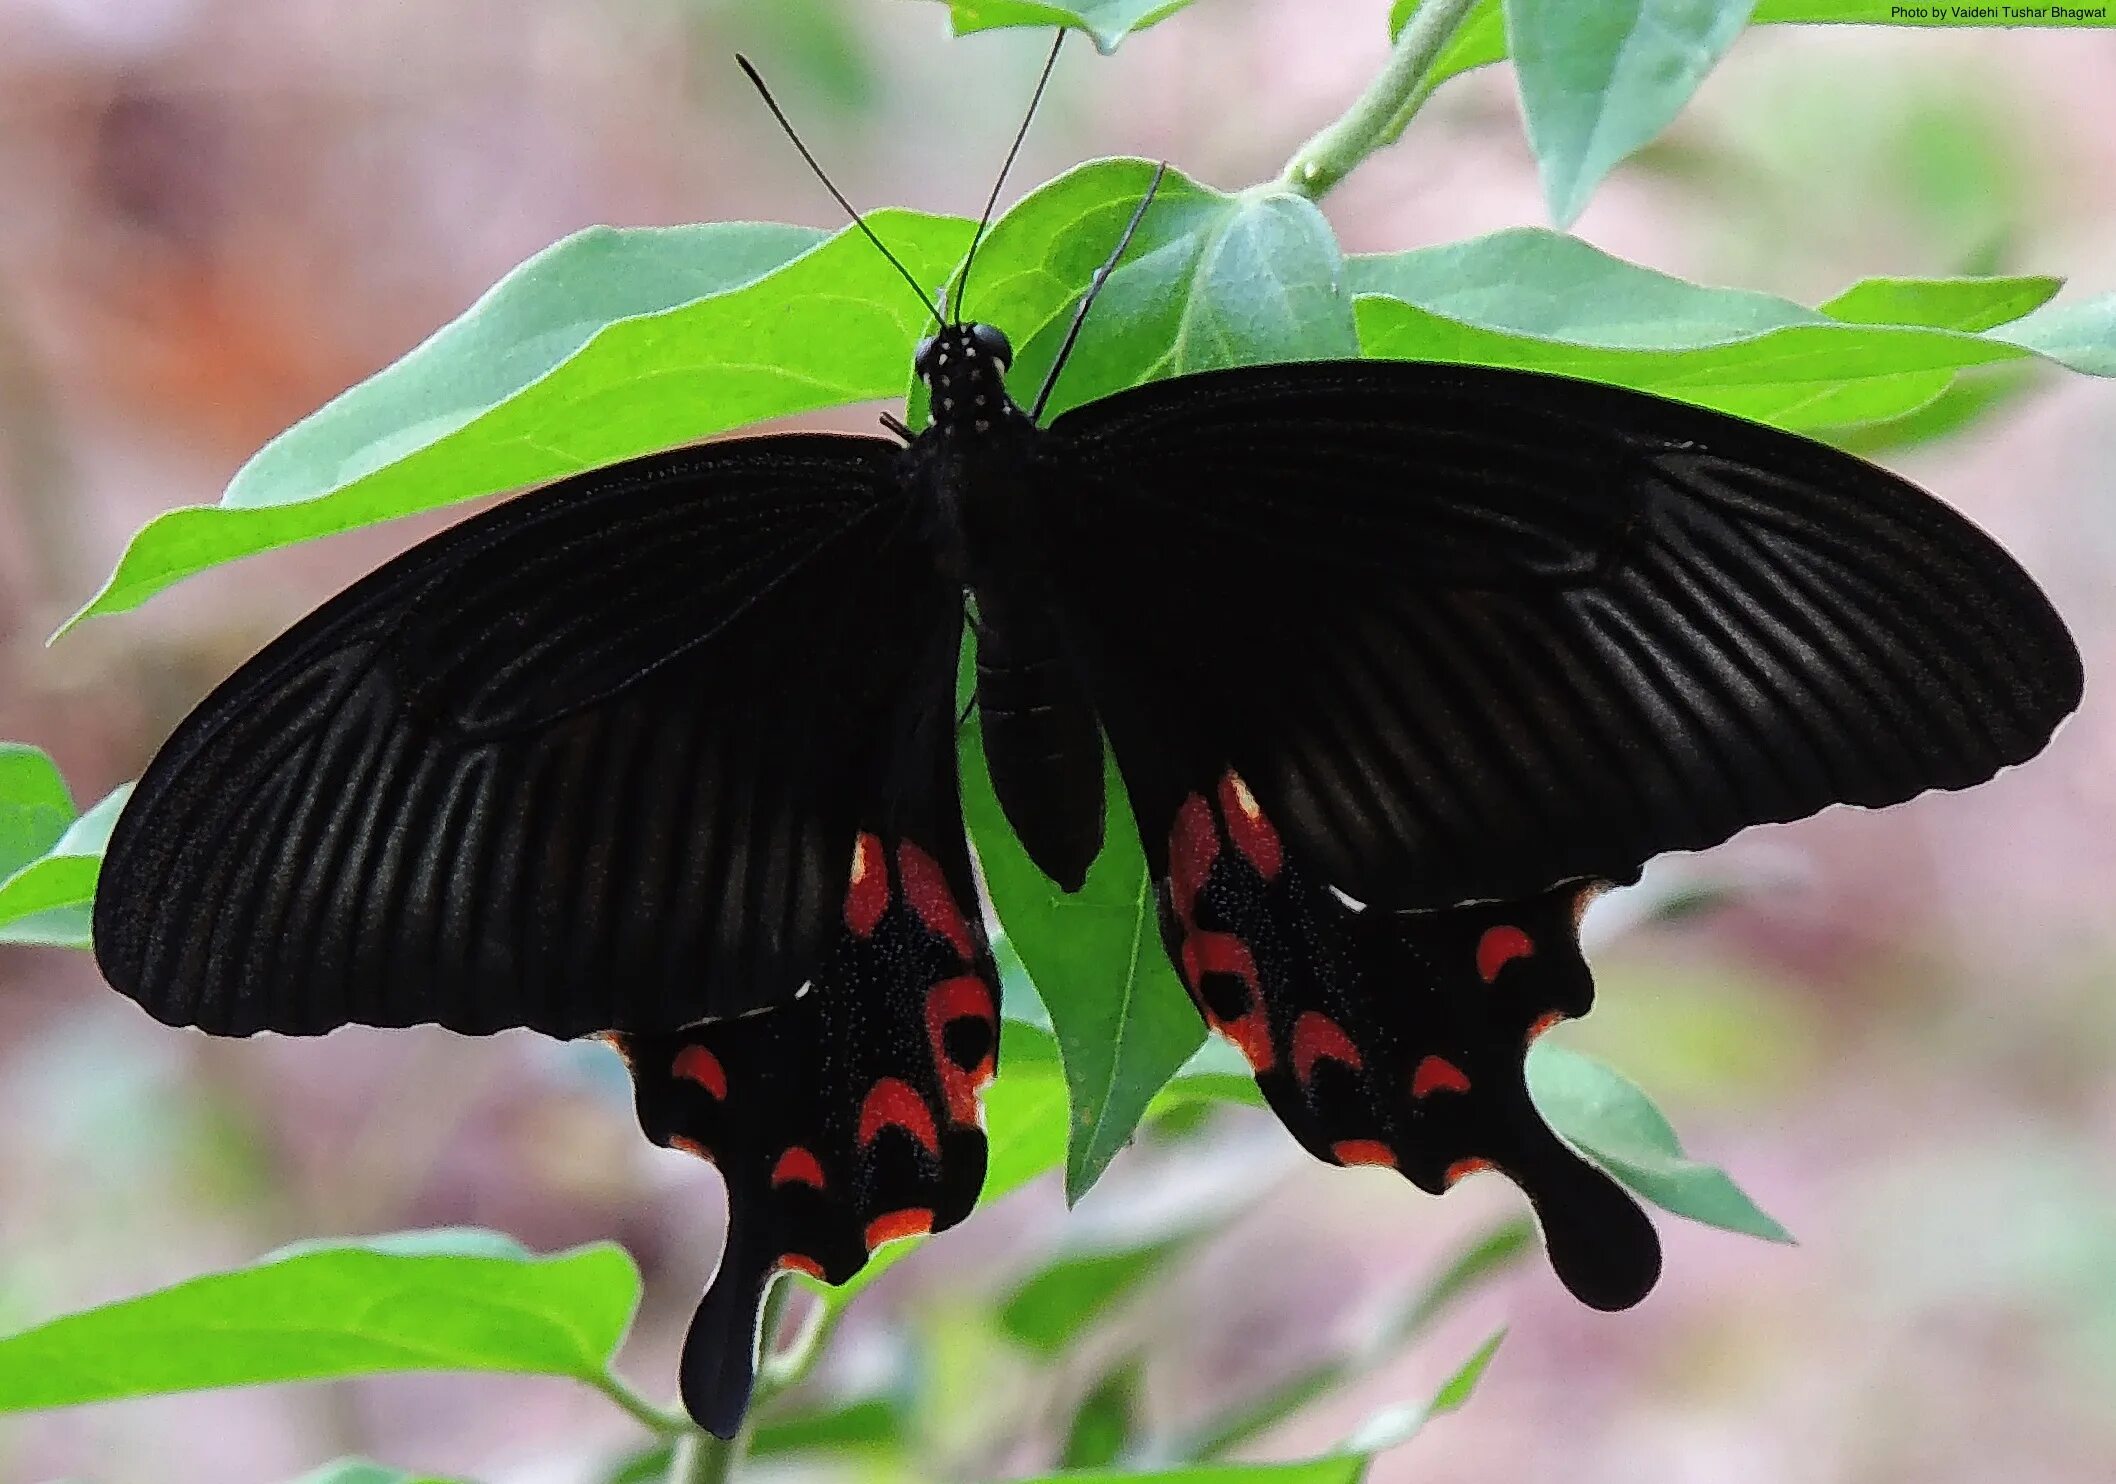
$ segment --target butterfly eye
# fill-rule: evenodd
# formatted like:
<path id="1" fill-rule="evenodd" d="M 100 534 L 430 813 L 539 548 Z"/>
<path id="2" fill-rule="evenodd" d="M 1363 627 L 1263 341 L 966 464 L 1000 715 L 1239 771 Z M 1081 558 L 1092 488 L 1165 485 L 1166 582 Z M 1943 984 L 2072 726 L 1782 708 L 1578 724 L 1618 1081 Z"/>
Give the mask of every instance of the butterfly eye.
<path id="1" fill-rule="evenodd" d="M 1003 372 L 1011 365 L 1012 349 L 1007 337 L 995 327 L 984 324 L 974 324 L 969 329 L 969 336 L 979 352 L 992 358 Z"/>
<path id="2" fill-rule="evenodd" d="M 938 339 L 938 335 L 928 335 L 919 342 L 914 353 L 914 373 L 922 379 L 929 378 L 934 370 L 934 355 Z"/>

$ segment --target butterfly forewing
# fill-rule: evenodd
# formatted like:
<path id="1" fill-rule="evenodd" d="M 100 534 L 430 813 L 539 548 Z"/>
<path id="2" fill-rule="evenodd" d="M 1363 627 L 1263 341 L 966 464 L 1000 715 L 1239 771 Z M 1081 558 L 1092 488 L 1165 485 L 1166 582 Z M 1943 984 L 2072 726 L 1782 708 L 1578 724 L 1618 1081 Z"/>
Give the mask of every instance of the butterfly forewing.
<path id="1" fill-rule="evenodd" d="M 1328 883 L 1384 909 L 1424 909 L 1483 899 L 1520 899 L 1570 879 L 1628 880 L 1653 853 L 1711 845 L 1749 824 L 1796 818 L 1837 802 L 1879 805 L 1976 782 L 2037 752 L 2081 693 L 2077 649 L 2032 581 L 1977 528 L 1903 480 L 1828 447 L 1691 406 L 1563 378 L 1478 368 L 1376 362 L 1257 368 L 1185 377 L 1118 394 L 1058 418 L 1030 492 L 1059 580 L 1063 618 L 1116 751 L 1172 749 L 1203 767 L 1233 766 Z"/>
<path id="2" fill-rule="evenodd" d="M 344 1023 L 438 1023 L 472 1033 L 521 1024 L 563 1036 L 608 1029 L 663 1029 L 788 999 L 832 940 L 847 855 L 915 666 L 959 631 L 961 598 L 914 536 L 894 445 L 877 439 L 806 436 L 738 441 L 634 461 L 544 489 L 479 515 L 403 555 L 311 615 L 234 675 L 187 719 L 150 766 L 120 820 L 104 864 L 94 934 L 104 974 L 161 1019 L 224 1033 L 318 1033 Z"/>

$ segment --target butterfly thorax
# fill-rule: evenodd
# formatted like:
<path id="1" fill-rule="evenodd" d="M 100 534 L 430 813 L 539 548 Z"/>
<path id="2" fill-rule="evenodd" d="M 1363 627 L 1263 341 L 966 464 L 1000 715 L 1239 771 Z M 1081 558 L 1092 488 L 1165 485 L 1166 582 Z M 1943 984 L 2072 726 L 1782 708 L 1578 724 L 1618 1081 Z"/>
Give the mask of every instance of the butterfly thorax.
<path id="1" fill-rule="evenodd" d="M 1020 524 L 1011 508 L 1020 494 L 1020 474 L 1030 459 L 1036 429 L 1028 413 L 1007 393 L 1004 378 L 1013 354 L 1005 336 L 995 328 L 974 322 L 947 326 L 918 346 L 913 367 L 929 391 L 931 423 L 912 444 L 913 477 L 929 504 L 937 550 L 948 573 L 972 589 L 1013 564 L 1003 550 L 1019 534 Z"/>

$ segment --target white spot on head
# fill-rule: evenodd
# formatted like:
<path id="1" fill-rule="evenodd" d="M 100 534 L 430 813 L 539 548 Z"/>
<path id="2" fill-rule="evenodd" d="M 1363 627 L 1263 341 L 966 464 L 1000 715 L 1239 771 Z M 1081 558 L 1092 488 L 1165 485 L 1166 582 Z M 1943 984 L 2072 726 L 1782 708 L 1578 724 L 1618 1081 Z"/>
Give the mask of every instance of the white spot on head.
<path id="1" fill-rule="evenodd" d="M 1326 885 L 1328 891 L 1343 905 L 1354 913 L 1365 912 L 1367 904 L 1352 897 L 1333 885 Z"/>
<path id="2" fill-rule="evenodd" d="M 813 981 L 809 980 L 802 983 L 795 991 L 793 997 L 797 1001 L 804 998 L 812 992 L 814 987 Z"/>

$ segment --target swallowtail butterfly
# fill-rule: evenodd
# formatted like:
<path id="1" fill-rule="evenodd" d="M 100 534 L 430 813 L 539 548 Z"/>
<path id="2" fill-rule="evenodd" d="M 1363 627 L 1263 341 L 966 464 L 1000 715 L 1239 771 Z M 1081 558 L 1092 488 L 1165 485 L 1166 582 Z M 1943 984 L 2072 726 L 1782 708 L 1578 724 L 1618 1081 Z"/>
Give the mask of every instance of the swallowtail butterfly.
<path id="1" fill-rule="evenodd" d="M 1973 785 L 2036 754 L 2082 693 L 2079 655 L 2031 578 L 1971 523 L 1894 474 L 1821 444 L 1694 406 L 1557 376 L 1461 365 L 1366 361 L 1249 366 L 1141 384 L 1042 421 L 1009 395 L 1006 335 L 950 315 L 915 354 L 932 421 L 918 434 L 746 436 L 598 468 L 484 511 L 379 568 L 276 639 L 186 717 L 146 771 L 111 838 L 94 915 L 96 955 L 107 980 L 161 1020 L 221 1034 L 319 1034 L 349 1022 L 608 1036 L 630 1063 L 646 1135 L 717 1162 L 731 1206 L 723 1259 L 685 1345 L 683 1397 L 703 1425 L 730 1436 L 748 1403 L 762 1291 L 786 1269 L 844 1283 L 882 1242 L 962 1221 L 985 1175 L 979 1092 L 995 1072 L 1001 999 L 958 800 L 956 670 L 967 614 L 977 627 L 977 709 L 996 797 L 1030 857 L 1061 889 L 1077 889 L 1102 845 L 1105 743 L 1118 764 L 1157 889 L 1162 941 L 1204 1020 L 1242 1051 L 1276 1116 L 1319 1160 L 1390 1167 L 1429 1192 L 1493 1167 L 1527 1192 L 1565 1286 L 1598 1309 L 1631 1306 L 1657 1281 L 1660 1249 L 1642 1211 L 1544 1125 L 1523 1084 L 1527 1044 L 1593 998 L 1576 931 L 1582 905 L 1660 852 L 1708 847 L 1748 825 Z"/>

